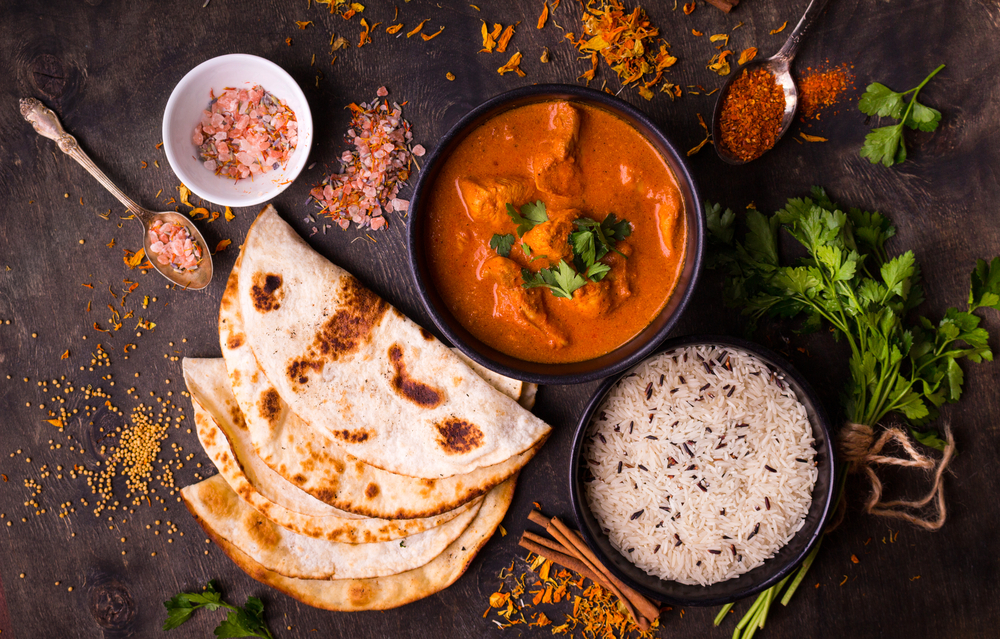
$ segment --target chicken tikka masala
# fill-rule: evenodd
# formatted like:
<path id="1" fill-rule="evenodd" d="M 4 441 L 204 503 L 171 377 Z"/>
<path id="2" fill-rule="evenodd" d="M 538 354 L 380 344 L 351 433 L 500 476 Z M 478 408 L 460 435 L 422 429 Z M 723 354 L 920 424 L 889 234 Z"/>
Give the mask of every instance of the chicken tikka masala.
<path id="1" fill-rule="evenodd" d="M 656 317 L 671 295 L 684 261 L 686 231 L 683 201 L 675 179 L 666 162 L 645 137 L 618 116 L 591 105 L 550 100 L 518 107 L 489 119 L 460 142 L 446 160 L 432 188 L 428 208 L 428 261 L 434 286 L 453 315 L 473 336 L 502 352 L 524 360 L 547 363 L 564 363 L 588 360 L 614 350 L 638 334 Z"/>

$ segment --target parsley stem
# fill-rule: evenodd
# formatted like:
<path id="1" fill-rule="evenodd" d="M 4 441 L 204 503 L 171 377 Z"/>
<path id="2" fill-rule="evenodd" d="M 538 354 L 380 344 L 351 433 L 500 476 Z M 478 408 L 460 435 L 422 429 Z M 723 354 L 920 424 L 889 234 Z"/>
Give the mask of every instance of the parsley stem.
<path id="1" fill-rule="evenodd" d="M 719 626 L 722 622 L 727 614 L 732 608 L 735 602 L 731 602 L 724 605 L 716 617 L 714 621 L 714 626 Z"/>
<path id="2" fill-rule="evenodd" d="M 899 123 L 896 127 L 901 129 L 906 122 L 921 89 L 939 72 L 946 66 L 942 64 L 933 71 L 916 87 L 911 90 L 913 94 Z M 907 91 L 904 95 L 911 91 Z"/>
<path id="3" fill-rule="evenodd" d="M 819 539 L 814 547 L 807 556 L 798 570 L 794 579 L 782 598 L 781 601 L 782 606 L 787 606 L 791 599 L 794 593 L 800 585 L 815 559 L 817 555 L 822 542 L 825 537 L 825 532 Z"/>

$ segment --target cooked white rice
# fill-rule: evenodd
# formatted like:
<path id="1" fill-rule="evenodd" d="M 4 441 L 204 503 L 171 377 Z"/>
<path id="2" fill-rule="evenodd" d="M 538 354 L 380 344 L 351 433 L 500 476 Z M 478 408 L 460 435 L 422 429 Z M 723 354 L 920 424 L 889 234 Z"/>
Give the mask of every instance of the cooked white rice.
<path id="1" fill-rule="evenodd" d="M 594 478 L 584 483 L 588 505 L 615 548 L 648 574 L 686 584 L 707 585 L 735 577 L 759 566 L 790 540 L 805 522 L 817 476 L 812 433 L 805 409 L 788 385 L 763 362 L 748 353 L 720 347 L 697 346 L 678 349 L 647 361 L 615 386 L 589 426 L 582 457 Z"/>

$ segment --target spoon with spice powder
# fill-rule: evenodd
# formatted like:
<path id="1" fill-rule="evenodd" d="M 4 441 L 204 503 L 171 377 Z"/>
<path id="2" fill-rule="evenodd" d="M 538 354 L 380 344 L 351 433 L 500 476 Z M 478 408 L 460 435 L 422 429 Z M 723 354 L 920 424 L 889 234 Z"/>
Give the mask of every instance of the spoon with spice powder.
<path id="1" fill-rule="evenodd" d="M 56 141 L 60 149 L 79 163 L 124 205 L 144 227 L 144 251 L 154 269 L 172 282 L 187 289 L 197 290 L 207 287 L 213 275 L 213 263 L 204 239 L 196 227 L 179 213 L 171 211 L 153 212 L 139 206 L 119 189 L 92 161 L 80 147 L 75 137 L 65 131 L 54 112 L 33 97 L 20 100 L 20 108 L 22 115 L 40 135 Z"/>
<path id="2" fill-rule="evenodd" d="M 808 30 L 825 8 L 830 0 L 811 0 L 804 14 L 778 53 L 768 59 L 748 63 L 728 81 L 720 93 L 713 116 L 713 133 L 714 145 L 720 158 L 729 164 L 741 165 L 757 158 L 774 146 L 789 128 L 794 118 L 799 102 L 798 90 L 791 73 L 791 64 Z"/>

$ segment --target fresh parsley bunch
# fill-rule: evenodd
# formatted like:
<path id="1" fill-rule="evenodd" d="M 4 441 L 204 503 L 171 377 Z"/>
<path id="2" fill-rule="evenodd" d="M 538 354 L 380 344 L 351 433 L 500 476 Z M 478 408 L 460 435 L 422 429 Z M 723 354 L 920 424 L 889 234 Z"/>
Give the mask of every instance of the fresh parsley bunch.
<path id="1" fill-rule="evenodd" d="M 875 426 L 891 411 L 902 415 L 913 425 L 922 427 L 937 416 L 939 406 L 960 399 L 964 377 L 959 361 L 992 360 L 987 331 L 979 326 L 980 317 L 950 307 L 936 324 L 922 315 L 909 319 L 910 311 L 923 301 L 919 268 L 911 251 L 890 258 L 884 244 L 896 231 L 887 217 L 855 208 L 844 209 L 833 203 L 822 189 L 814 187 L 811 198 L 790 198 L 785 207 L 770 217 L 751 208 L 746 215 L 747 234 L 741 243 L 734 238 L 734 212 L 710 204 L 706 210 L 708 227 L 718 246 L 711 265 L 726 271 L 725 302 L 741 309 L 754 322 L 763 317 L 801 318 L 805 332 L 831 325 L 837 337 L 850 343 L 850 378 L 845 409 L 849 421 Z M 973 274 L 969 308 L 1000 305 L 1000 257 L 991 267 L 982 262 Z M 778 229 L 784 229 L 808 251 L 806 257 L 784 266 L 778 255 Z M 942 449 L 944 443 L 933 433 L 911 431 L 923 443 Z"/>
<path id="2" fill-rule="evenodd" d="M 554 296 L 571 299 L 576 290 L 586 285 L 588 281 L 600 282 L 610 270 L 610 266 L 599 261 L 613 250 L 624 257 L 615 247 L 617 242 L 631 234 L 631 224 L 625 219 L 620 220 L 611 212 L 601 223 L 591 218 L 581 218 L 574 221 L 575 230 L 566 238 L 573 249 L 572 266 L 563 259 L 551 268 L 542 268 L 536 274 L 522 267 L 523 288 L 527 289 L 541 287 L 548 288 Z M 531 250 L 522 237 L 536 226 L 549 220 L 544 203 L 540 201 L 526 203 L 519 209 L 507 202 L 506 207 L 508 215 L 517 226 L 516 232 L 522 239 L 521 248 L 525 255 L 530 257 L 533 261 L 547 256 L 531 256 Z M 514 234 L 493 234 L 489 246 L 502 257 L 508 257 L 517 239 Z"/>
<path id="3" fill-rule="evenodd" d="M 168 613 L 168 617 L 163 626 L 163 630 L 171 630 L 186 622 L 198 608 L 205 608 L 212 611 L 224 608 L 229 610 L 227 617 L 215 630 L 214 634 L 221 639 L 243 637 L 259 637 L 265 639 L 274 639 L 264 619 L 263 603 L 257 598 L 249 596 L 245 607 L 241 608 L 228 604 L 223 600 L 216 581 L 211 579 L 202 592 L 180 593 L 164 603 Z"/>
<path id="4" fill-rule="evenodd" d="M 868 133 L 860 154 L 872 163 L 880 162 L 888 167 L 904 161 L 907 157 L 903 131 L 904 125 L 914 129 L 929 132 L 935 131 L 942 117 L 939 111 L 919 103 L 916 98 L 920 91 L 946 65 L 940 65 L 916 87 L 905 92 L 898 93 L 879 83 L 870 84 L 859 102 L 859 110 L 870 116 L 889 117 L 899 120 L 898 124 L 877 128 Z M 904 96 L 912 93 L 909 103 L 904 103 Z"/>

